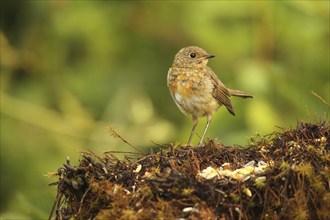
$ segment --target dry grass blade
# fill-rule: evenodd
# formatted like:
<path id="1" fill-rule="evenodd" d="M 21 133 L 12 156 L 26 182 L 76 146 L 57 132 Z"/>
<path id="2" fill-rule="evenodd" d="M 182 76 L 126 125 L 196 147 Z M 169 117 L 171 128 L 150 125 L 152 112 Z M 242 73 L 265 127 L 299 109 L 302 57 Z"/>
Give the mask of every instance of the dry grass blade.
<path id="1" fill-rule="evenodd" d="M 328 102 L 315 92 L 313 90 L 311 93 L 320 100 L 328 107 L 330 107 L 330 103 Z"/>
<path id="2" fill-rule="evenodd" d="M 128 145 L 130 146 L 137 151 L 142 154 L 144 154 L 143 152 L 136 147 L 130 143 L 120 135 L 119 134 L 111 125 L 110 123 L 107 127 L 107 130 L 113 137 L 118 138 Z"/>

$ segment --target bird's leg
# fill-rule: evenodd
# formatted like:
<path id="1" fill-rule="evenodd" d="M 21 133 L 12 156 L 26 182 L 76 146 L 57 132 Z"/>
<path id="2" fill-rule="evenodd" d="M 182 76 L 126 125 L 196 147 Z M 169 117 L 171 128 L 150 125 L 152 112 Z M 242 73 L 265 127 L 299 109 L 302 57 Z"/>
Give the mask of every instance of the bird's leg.
<path id="1" fill-rule="evenodd" d="M 192 118 L 193 124 L 192 130 L 189 138 L 188 141 L 187 145 L 189 146 L 191 142 L 191 140 L 195 131 L 195 129 L 198 123 L 198 118 L 193 116 Z"/>
<path id="2" fill-rule="evenodd" d="M 207 115 L 207 121 L 206 126 L 203 133 L 198 146 L 201 146 L 203 142 L 205 135 L 207 131 L 212 118 L 212 115 Z"/>

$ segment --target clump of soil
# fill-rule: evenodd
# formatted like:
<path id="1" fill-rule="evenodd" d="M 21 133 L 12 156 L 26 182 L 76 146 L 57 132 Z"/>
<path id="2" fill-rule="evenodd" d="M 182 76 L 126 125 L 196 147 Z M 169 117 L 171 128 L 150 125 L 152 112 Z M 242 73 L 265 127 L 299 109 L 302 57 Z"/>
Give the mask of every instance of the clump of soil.
<path id="1" fill-rule="evenodd" d="M 204 147 L 176 146 L 170 145 L 160 148 L 158 152 L 145 155 L 131 153 L 127 153 L 124 160 L 119 160 L 114 153 L 108 152 L 101 156 L 97 156 L 91 152 L 82 153 L 78 166 L 71 166 L 69 159 L 56 173 L 60 179 L 51 185 L 57 185 L 57 195 L 50 218 L 61 219 L 194 219 L 330 219 L 330 169 L 330 127 L 328 122 L 310 123 L 298 122 L 296 128 L 283 130 L 266 136 L 259 136 L 252 138 L 250 145 L 243 148 L 225 146 L 212 140 L 207 141 Z M 253 164 L 265 165 L 261 170 Z M 214 175 L 203 174 L 210 169 Z"/>

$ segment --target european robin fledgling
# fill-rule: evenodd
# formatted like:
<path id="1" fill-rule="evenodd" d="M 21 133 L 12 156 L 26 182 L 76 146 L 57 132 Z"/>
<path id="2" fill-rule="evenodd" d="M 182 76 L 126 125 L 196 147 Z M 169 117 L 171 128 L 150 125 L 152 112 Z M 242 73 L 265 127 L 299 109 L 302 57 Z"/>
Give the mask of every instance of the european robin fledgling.
<path id="1" fill-rule="evenodd" d="M 188 140 L 188 144 L 189 146 L 199 119 L 197 118 L 205 116 L 207 117 L 207 123 L 199 143 L 199 146 L 201 146 L 213 115 L 220 106 L 224 105 L 231 114 L 235 115 L 231 101 L 231 96 L 236 96 L 244 98 L 253 98 L 253 96 L 241 91 L 227 88 L 220 80 L 208 65 L 207 67 L 208 59 L 216 56 L 207 53 L 204 49 L 195 46 L 189 46 L 180 50 L 176 55 L 171 68 L 169 69 L 167 77 L 167 84 L 171 95 L 178 108 L 185 114 L 192 117 L 193 125 L 191 133 Z"/>

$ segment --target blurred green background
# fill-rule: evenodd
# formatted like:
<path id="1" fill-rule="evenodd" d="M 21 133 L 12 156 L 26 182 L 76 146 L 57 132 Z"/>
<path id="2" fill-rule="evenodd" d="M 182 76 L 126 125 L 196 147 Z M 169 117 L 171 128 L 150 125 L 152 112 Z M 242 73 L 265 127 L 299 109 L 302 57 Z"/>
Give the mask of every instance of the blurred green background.
<path id="1" fill-rule="evenodd" d="M 329 102 L 329 1 L 190 1 L 173 2 L 70 1 L 1 1 L 1 219 L 47 219 L 55 196 L 56 187 L 47 187 L 48 183 L 55 182 L 56 178 L 49 179 L 45 176 L 48 172 L 57 170 L 65 161 L 68 155 L 75 165 L 81 150 L 89 149 L 98 154 L 111 150 L 135 151 L 110 135 L 105 128 L 110 123 L 125 139 L 143 150 L 155 146 L 151 141 L 161 144 L 172 143 L 186 143 L 192 126 L 191 119 L 182 114 L 171 99 L 166 84 L 166 76 L 175 54 L 182 47 L 196 45 L 205 48 L 208 52 L 217 55 L 208 64 L 228 87 L 244 90 L 256 96 L 253 100 L 232 99 L 237 116 L 233 117 L 222 107 L 215 115 L 206 137 L 216 137 L 226 144 L 247 144 L 251 136 L 258 132 L 265 134 L 277 129 L 276 126 L 285 127 L 293 126 L 298 119 L 311 120 L 322 117 L 329 118 L 329 108 L 310 92 L 314 91 Z M 199 124 L 197 134 L 201 135 L 205 122 L 204 118 Z M 192 141 L 198 143 L 198 135 Z"/>

